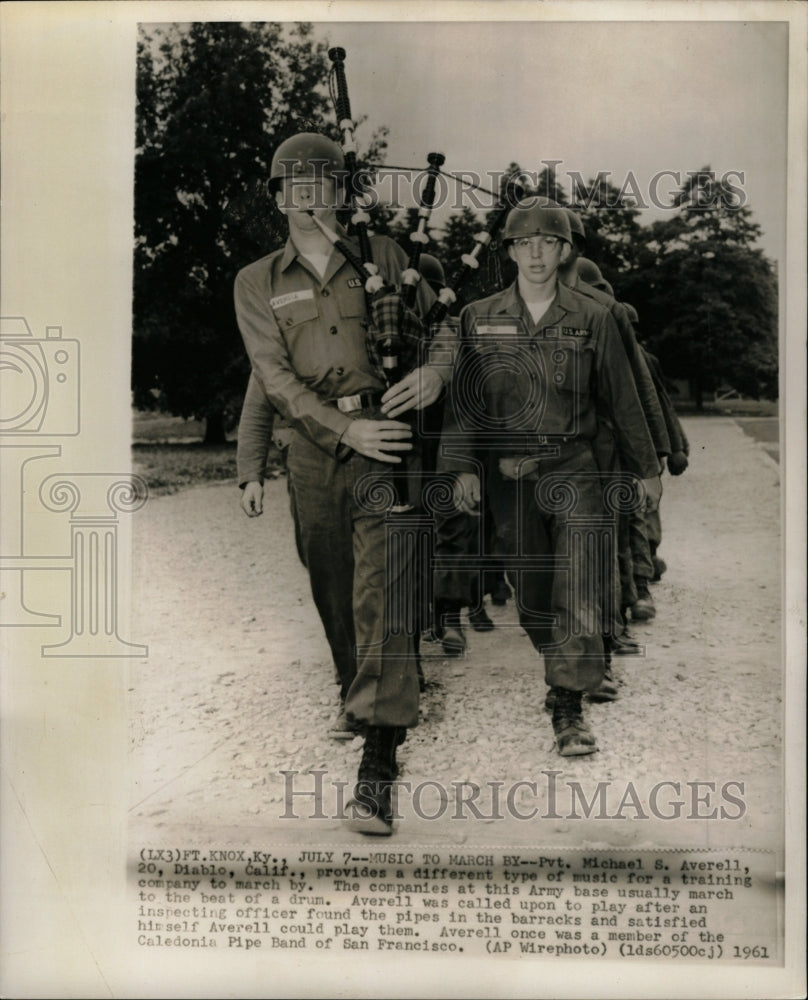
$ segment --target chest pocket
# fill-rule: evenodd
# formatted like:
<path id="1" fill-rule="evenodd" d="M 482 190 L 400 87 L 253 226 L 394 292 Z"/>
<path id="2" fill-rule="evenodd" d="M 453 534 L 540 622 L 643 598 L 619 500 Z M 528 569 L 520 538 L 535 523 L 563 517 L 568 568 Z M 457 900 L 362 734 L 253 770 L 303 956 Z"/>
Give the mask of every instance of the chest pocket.
<path id="1" fill-rule="evenodd" d="M 594 346 L 588 339 L 558 338 L 547 338 L 545 352 L 549 383 L 558 392 L 584 395 L 591 392 L 592 380 L 594 369 Z"/>
<path id="2" fill-rule="evenodd" d="M 342 317 L 348 319 L 355 319 L 359 318 L 364 319 L 367 311 L 366 306 L 366 298 L 364 290 L 361 285 L 348 285 L 348 287 L 340 291 L 339 302 L 339 312 Z"/>
<path id="3" fill-rule="evenodd" d="M 315 298 L 298 300 L 275 307 L 274 312 L 287 347 L 292 366 L 298 375 L 305 381 L 315 381 L 321 373 L 321 365 L 317 343 L 319 323 L 319 309 Z"/>
<path id="4" fill-rule="evenodd" d="M 298 327 L 301 323 L 312 322 L 318 318 L 319 312 L 316 300 L 312 298 L 300 299 L 275 307 L 274 311 L 280 327 L 283 332 Z"/>
<path id="5" fill-rule="evenodd" d="M 477 372 L 478 384 L 472 388 L 472 395 L 481 398 L 492 427 L 500 427 L 511 432 L 535 432 L 541 421 L 545 403 L 545 366 L 532 338 L 513 337 L 494 343 L 477 343 Z"/>

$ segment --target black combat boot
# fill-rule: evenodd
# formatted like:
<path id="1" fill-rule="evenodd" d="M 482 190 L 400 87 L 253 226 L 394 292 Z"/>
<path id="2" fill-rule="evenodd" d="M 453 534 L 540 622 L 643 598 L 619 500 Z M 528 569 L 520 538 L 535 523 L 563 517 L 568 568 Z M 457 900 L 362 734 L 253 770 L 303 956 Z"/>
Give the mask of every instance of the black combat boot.
<path id="1" fill-rule="evenodd" d="M 468 617 L 473 629 L 479 632 L 485 632 L 493 630 L 495 626 L 493 622 L 487 614 L 484 603 L 484 595 L 480 593 L 480 588 L 479 581 L 475 581 L 472 585 L 471 592 L 471 600 L 470 607 L 477 609 L 469 611 Z"/>
<path id="2" fill-rule="evenodd" d="M 655 617 L 656 613 L 656 609 L 648 587 L 648 582 L 643 579 L 636 579 L 636 586 L 638 599 L 631 607 L 632 620 L 637 621 L 647 621 Z"/>
<path id="3" fill-rule="evenodd" d="M 582 708 L 582 692 L 569 690 L 564 688 L 554 688 L 555 694 L 552 711 L 552 722 L 559 754 L 563 756 L 587 755 L 596 752 L 598 748 L 593 734 L 583 719 Z"/>
<path id="4" fill-rule="evenodd" d="M 654 572 L 650 580 L 651 584 L 659 581 L 668 568 L 665 561 L 657 556 L 658 544 L 649 541 L 650 554 Z"/>
<path id="5" fill-rule="evenodd" d="M 620 612 L 620 618 L 623 626 L 620 636 L 611 636 L 612 648 L 615 655 L 637 655 L 641 653 L 641 648 L 630 633 L 628 629 L 628 605 L 621 605 Z"/>
<path id="6" fill-rule="evenodd" d="M 639 655 L 641 652 L 641 646 L 631 636 L 626 630 L 619 636 L 611 637 L 612 647 L 612 651 L 614 655 L 622 656 L 629 655 Z"/>
<path id="7" fill-rule="evenodd" d="M 512 595 L 511 590 L 505 579 L 504 572 L 497 579 L 490 591 L 492 603 L 497 606 L 504 606 Z"/>
<path id="8" fill-rule="evenodd" d="M 419 688 L 419 693 L 424 693 L 426 689 L 426 680 L 422 664 L 422 659 L 420 650 L 421 636 L 420 632 L 413 635 L 413 640 L 415 655 Z"/>
<path id="9" fill-rule="evenodd" d="M 397 776 L 396 749 L 407 732 L 396 727 L 368 726 L 366 732 L 362 758 L 359 766 L 357 782 L 353 796 L 346 807 L 348 829 L 368 835 L 388 836 L 392 834 L 392 818 L 391 785 Z"/>
<path id="10" fill-rule="evenodd" d="M 441 637 L 442 649 L 447 656 L 462 656 L 466 650 L 466 641 L 460 619 L 460 610 L 447 612 L 443 615 Z"/>
<path id="11" fill-rule="evenodd" d="M 468 613 L 469 622 L 475 631 L 480 632 L 487 632 L 493 630 L 495 626 L 493 622 L 488 615 L 484 607 L 482 606 Z"/>

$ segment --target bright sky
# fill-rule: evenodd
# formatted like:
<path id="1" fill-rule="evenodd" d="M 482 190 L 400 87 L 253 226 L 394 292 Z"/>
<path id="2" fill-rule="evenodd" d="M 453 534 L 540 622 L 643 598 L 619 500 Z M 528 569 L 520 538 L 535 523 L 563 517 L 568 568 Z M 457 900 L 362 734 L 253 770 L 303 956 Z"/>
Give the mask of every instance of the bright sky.
<path id="1" fill-rule="evenodd" d="M 543 159 L 563 160 L 557 171 L 566 182 L 565 171 L 578 171 L 587 179 L 605 170 L 619 188 L 631 173 L 647 197 L 653 177 L 660 172 L 697 170 L 708 163 L 718 175 L 731 170 L 744 173 L 743 183 L 733 174 L 732 184 L 743 187 L 755 217 L 765 230 L 761 245 L 772 258 L 784 258 L 788 25 L 775 22 L 499 22 L 316 23 L 316 35 L 347 50 L 345 65 L 353 116 L 367 115 L 371 124 L 391 127 L 388 163 L 426 167 L 426 153 L 440 150 L 446 157 L 445 170 L 484 172 L 504 169 L 512 159 L 528 170 L 541 170 Z M 666 174 L 657 185 L 663 200 L 679 185 Z M 653 208 L 641 218 L 645 223 L 666 213 Z M 366 143 L 371 130 L 366 125 L 359 133 L 360 144 Z"/>

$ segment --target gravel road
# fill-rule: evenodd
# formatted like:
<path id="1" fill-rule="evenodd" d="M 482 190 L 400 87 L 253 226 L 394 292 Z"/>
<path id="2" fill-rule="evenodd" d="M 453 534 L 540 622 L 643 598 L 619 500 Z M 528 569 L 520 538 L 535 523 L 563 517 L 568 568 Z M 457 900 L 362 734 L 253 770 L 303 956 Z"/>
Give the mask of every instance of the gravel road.
<path id="1" fill-rule="evenodd" d="M 468 632 L 470 649 L 463 659 L 446 659 L 435 646 L 425 646 L 427 683 L 419 728 L 412 730 L 402 752 L 402 779 L 423 787 L 422 816 L 404 810 L 395 843 L 500 845 L 573 843 L 577 846 L 779 847 L 782 839 L 782 701 L 779 472 L 770 455 L 730 418 L 690 418 L 683 421 L 692 445 L 691 466 L 682 478 L 664 478 L 662 547 L 669 569 L 653 590 L 658 610 L 655 620 L 632 628 L 646 655 L 615 660 L 622 693 L 617 702 L 587 709 L 601 752 L 590 757 L 562 759 L 555 753 L 549 717 L 544 711 L 543 666 L 515 619 L 514 605 L 488 609 L 498 626 L 491 634 Z M 311 799 L 297 799 L 299 819 L 280 819 L 285 808 L 283 771 L 297 771 L 296 790 L 313 789 L 312 771 L 325 770 L 327 781 L 353 782 L 362 742 L 336 743 L 326 734 L 338 700 L 329 653 L 294 546 L 284 478 L 267 483 L 264 516 L 250 521 L 240 511 L 235 483 L 209 485 L 150 500 L 135 518 L 135 605 L 133 636 L 149 645 L 149 658 L 132 663 L 130 684 L 131 776 L 130 842 L 134 845 L 170 833 L 174 842 L 334 844 L 359 840 L 335 818 L 313 819 Z M 717 786 L 711 801 L 695 808 L 701 816 L 724 804 L 719 791 L 726 781 L 743 781 L 743 815 L 736 819 L 690 818 L 692 801 L 679 819 L 642 818 L 630 805 L 621 819 L 577 818 L 519 820 L 512 815 L 537 803 L 529 786 L 513 791 L 513 783 L 532 780 L 544 787 L 551 769 L 564 790 L 577 780 L 589 797 L 598 782 L 609 782 L 609 814 L 630 782 L 648 813 L 647 793 L 656 783 L 707 781 Z M 453 819 L 457 803 L 444 801 L 439 787 L 466 780 L 488 788 L 493 781 L 512 791 L 514 809 L 502 818 Z"/>

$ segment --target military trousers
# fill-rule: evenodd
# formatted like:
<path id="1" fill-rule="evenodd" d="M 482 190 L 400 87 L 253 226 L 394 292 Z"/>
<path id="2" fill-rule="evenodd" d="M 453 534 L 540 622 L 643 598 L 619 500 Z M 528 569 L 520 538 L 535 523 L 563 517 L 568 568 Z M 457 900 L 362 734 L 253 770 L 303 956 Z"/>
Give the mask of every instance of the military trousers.
<path id="1" fill-rule="evenodd" d="M 657 549 L 661 543 L 662 539 L 662 534 L 661 517 L 659 507 L 654 510 L 645 512 L 645 527 L 651 555 L 655 555 Z"/>
<path id="2" fill-rule="evenodd" d="M 636 585 L 642 584 L 647 586 L 654 574 L 652 559 L 652 554 L 649 541 L 647 513 L 641 509 L 629 515 L 629 543 L 633 576 Z"/>
<path id="3" fill-rule="evenodd" d="M 623 632 L 624 624 L 620 608 L 629 606 L 636 602 L 638 596 L 634 579 L 630 526 L 631 510 L 622 510 L 617 513 L 617 544 L 611 567 L 606 569 L 603 581 L 604 593 L 607 597 L 614 612 L 603 634 L 610 636 L 618 636 Z M 614 484 L 623 488 L 626 480 L 621 472 L 615 433 L 610 425 L 600 421 L 593 446 L 596 462 L 601 474 L 611 477 Z"/>
<path id="4" fill-rule="evenodd" d="M 411 539 L 391 529 L 389 510 L 390 467 L 354 452 L 339 461 L 301 435 L 296 435 L 289 449 L 288 466 L 300 554 L 309 574 L 312 593 L 336 665 L 348 718 L 368 725 L 410 727 L 417 724 L 419 692 L 415 637 L 408 625 L 408 608 L 414 575 L 414 553 Z"/>
<path id="5" fill-rule="evenodd" d="M 616 547 L 616 522 L 606 511 L 603 498 L 603 480 L 588 442 L 578 441 L 559 444 L 560 455 L 541 460 L 538 471 L 518 480 L 508 479 L 492 468 L 490 494 L 494 515 L 505 543 L 505 561 L 510 581 L 514 585 L 520 622 L 536 649 L 543 654 L 547 685 L 575 690 L 594 690 L 601 684 L 605 668 L 603 636 L 610 613 L 604 601 L 604 581 L 612 578 Z"/>
<path id="6" fill-rule="evenodd" d="M 436 534 L 436 546 L 433 577 L 435 605 L 457 611 L 467 606 L 471 612 L 483 606 L 485 595 L 494 592 L 498 582 L 504 575 L 504 565 L 493 570 L 482 568 L 490 565 L 482 559 L 502 554 L 493 515 L 486 501 L 479 517 L 463 512 L 435 514 Z M 466 557 L 462 568 L 457 567 L 457 557 Z"/>

